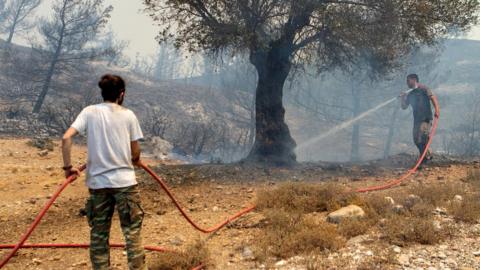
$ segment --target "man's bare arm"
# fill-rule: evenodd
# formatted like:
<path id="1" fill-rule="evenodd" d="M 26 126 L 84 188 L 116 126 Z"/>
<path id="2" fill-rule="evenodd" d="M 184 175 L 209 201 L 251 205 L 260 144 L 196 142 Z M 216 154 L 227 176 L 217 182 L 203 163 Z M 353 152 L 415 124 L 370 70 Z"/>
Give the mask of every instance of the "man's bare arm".
<path id="1" fill-rule="evenodd" d="M 407 93 L 403 92 L 400 95 L 401 103 L 401 107 L 404 111 L 405 110 L 407 109 L 409 105 L 408 101 L 408 97 Z"/>
<path id="2" fill-rule="evenodd" d="M 131 144 L 131 150 L 132 160 L 133 164 L 137 166 L 140 164 L 140 160 L 141 150 L 139 141 L 132 141 Z"/>
<path id="3" fill-rule="evenodd" d="M 62 153 L 64 165 L 65 172 L 65 176 L 68 177 L 73 174 L 79 174 L 78 170 L 72 167 L 71 158 L 72 138 L 79 133 L 78 132 L 78 131 L 73 128 L 70 127 L 65 133 L 63 136 L 62 141 Z"/>

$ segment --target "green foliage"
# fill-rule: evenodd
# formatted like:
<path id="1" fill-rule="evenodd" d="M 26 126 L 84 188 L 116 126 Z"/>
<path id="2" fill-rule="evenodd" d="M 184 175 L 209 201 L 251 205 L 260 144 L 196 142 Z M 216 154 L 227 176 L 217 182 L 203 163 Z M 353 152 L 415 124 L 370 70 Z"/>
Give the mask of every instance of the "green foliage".
<path id="1" fill-rule="evenodd" d="M 231 49 L 235 51 L 249 51 L 251 56 L 278 48 L 282 53 L 292 58 L 299 64 L 316 63 L 320 69 L 354 64 L 357 58 L 366 54 L 378 68 L 383 69 L 392 65 L 397 57 L 403 54 L 418 43 L 433 44 L 440 38 L 454 31 L 464 31 L 477 22 L 478 1 L 468 0 L 432 0 L 426 1 L 404 0 L 323 1 L 311 0 L 221 0 L 215 1 L 145 0 L 146 11 L 156 20 L 160 22 L 161 31 L 158 37 L 159 41 L 173 41 L 177 47 L 183 47 L 193 51 Z"/>

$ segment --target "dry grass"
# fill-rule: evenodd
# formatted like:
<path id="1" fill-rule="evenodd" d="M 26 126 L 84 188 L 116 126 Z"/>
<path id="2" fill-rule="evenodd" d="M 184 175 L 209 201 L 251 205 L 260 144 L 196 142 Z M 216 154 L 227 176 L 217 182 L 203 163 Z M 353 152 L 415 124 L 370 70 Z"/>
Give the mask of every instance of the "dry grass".
<path id="1" fill-rule="evenodd" d="M 449 208 L 449 209 L 455 220 L 468 223 L 477 223 L 480 219 L 480 194 L 471 194 L 463 197 L 463 202 L 453 202 Z"/>
<path id="2" fill-rule="evenodd" d="M 344 188 L 337 184 L 331 183 L 319 185 L 317 184 L 286 183 L 273 190 L 265 190 L 258 193 L 257 200 L 257 209 L 261 211 L 268 209 L 278 209 L 290 212 L 296 212 L 307 213 L 328 211 L 332 211 L 344 206 L 356 196 L 355 194 L 347 192 Z"/>
<path id="3" fill-rule="evenodd" d="M 435 218 L 434 209 L 438 207 L 448 207 L 456 219 L 467 222 L 476 222 L 480 217 L 480 196 L 473 197 L 466 196 L 467 185 L 460 183 L 440 182 L 429 185 L 419 185 L 411 186 L 406 189 L 392 190 L 386 193 L 358 194 L 347 192 L 341 185 L 333 183 L 317 185 L 309 184 L 290 183 L 281 185 L 273 190 L 260 192 L 257 197 L 258 209 L 263 212 L 268 221 L 259 234 L 257 239 L 256 254 L 258 259 L 264 261 L 271 257 L 286 258 L 298 255 L 303 255 L 316 251 L 335 250 L 342 247 L 347 239 L 368 233 L 372 229 L 378 229 L 382 232 L 383 238 L 387 243 L 403 246 L 413 243 L 432 245 L 441 242 L 452 235 L 452 226 L 441 224 L 441 229 L 434 222 Z M 323 215 L 318 213 L 333 211 L 350 204 L 354 204 L 361 207 L 366 213 L 365 218 L 352 220 L 335 225 L 326 223 Z M 400 213 L 395 212 L 392 205 L 384 196 L 390 196 L 399 204 L 405 205 L 410 194 L 421 197 Z M 375 258 L 370 262 L 365 262 L 363 269 L 377 269 L 370 266 L 388 264 L 390 260 L 384 258 Z M 452 201 L 456 194 L 464 197 L 464 201 L 455 205 Z M 478 182 L 480 188 L 480 173 L 478 177 L 468 181 Z M 381 226 L 376 225 L 383 219 Z"/>
<path id="4" fill-rule="evenodd" d="M 454 183 L 448 182 L 446 183 L 439 183 L 428 185 L 412 185 L 409 190 L 411 194 L 414 194 L 420 197 L 423 201 L 425 203 L 438 207 L 446 206 L 454 197 L 456 195 L 460 195 L 465 194 L 465 186 L 460 182 Z"/>
<path id="5" fill-rule="evenodd" d="M 47 138 L 34 138 L 27 142 L 27 145 L 38 148 L 40 150 L 44 150 L 53 151 L 54 149 L 55 144 L 54 143 L 51 139 Z"/>
<path id="6" fill-rule="evenodd" d="M 387 267 L 394 265 L 396 261 L 393 256 L 387 257 L 383 257 L 375 256 L 373 257 L 368 259 L 362 262 L 358 265 L 356 269 L 359 270 L 383 270 L 387 269 Z"/>
<path id="7" fill-rule="evenodd" d="M 193 244 L 187 247 L 184 251 L 176 253 L 167 252 L 156 255 L 151 261 L 149 265 L 149 270 L 176 270 L 191 269 L 201 264 L 205 266 L 205 268 L 212 267 L 211 262 L 209 258 L 209 253 L 207 249 L 202 242 L 198 241 Z"/>
<path id="8" fill-rule="evenodd" d="M 256 254 L 260 261 L 272 256 L 285 258 L 314 251 L 336 250 L 344 246 L 346 239 L 364 234 L 379 221 L 380 212 L 388 208 L 385 201 L 373 196 L 371 201 L 357 194 L 346 191 L 342 186 L 332 183 L 319 185 L 312 184 L 286 183 L 272 190 L 260 192 L 257 196 L 257 209 L 263 212 L 268 221 L 266 225 L 256 241 L 257 245 Z M 304 218 L 306 214 L 333 211 L 350 204 L 354 204 L 363 208 L 367 214 L 365 218 L 342 223 L 338 226 L 327 223 L 323 217 Z"/>
<path id="9" fill-rule="evenodd" d="M 478 169 L 472 169 L 467 172 L 467 177 L 463 180 L 471 186 L 473 187 L 473 188 L 476 192 L 480 192 L 480 170 Z"/>
<path id="10" fill-rule="evenodd" d="M 343 222 L 338 225 L 338 230 L 341 235 L 348 239 L 352 238 L 357 236 L 366 234 L 370 228 L 376 224 L 376 220 L 371 219 L 367 218 L 364 218 L 360 219 L 355 219 L 348 222 Z"/>
<path id="11" fill-rule="evenodd" d="M 335 226 L 322 220 L 315 221 L 311 219 L 303 219 L 302 215 L 280 210 L 265 211 L 268 222 L 259 236 L 256 241 L 256 247 L 255 252 L 257 259 L 264 261 L 271 257 L 289 258 L 295 255 L 308 253 L 314 251 L 337 250 L 345 245 L 345 239 L 339 235 Z"/>
<path id="12" fill-rule="evenodd" d="M 447 238 L 450 234 L 450 230 L 447 228 L 443 228 L 440 230 L 436 229 L 432 219 L 409 216 L 396 215 L 388 218 L 383 228 L 384 237 L 389 243 L 401 246 L 411 243 L 418 243 L 427 245 L 431 245 L 439 243 Z"/>

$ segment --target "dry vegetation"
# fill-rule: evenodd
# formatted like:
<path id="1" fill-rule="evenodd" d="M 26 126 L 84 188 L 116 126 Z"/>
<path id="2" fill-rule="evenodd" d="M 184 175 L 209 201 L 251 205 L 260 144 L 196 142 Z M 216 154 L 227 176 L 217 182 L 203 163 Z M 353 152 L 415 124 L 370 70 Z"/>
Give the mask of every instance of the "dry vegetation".
<path id="1" fill-rule="evenodd" d="M 350 238 L 366 234 L 376 234 L 383 243 L 405 246 L 415 243 L 429 245 L 440 243 L 450 237 L 454 237 L 454 224 L 439 221 L 441 216 L 448 216 L 459 222 L 476 223 L 480 218 L 480 171 L 471 171 L 466 179 L 454 183 L 440 181 L 430 185 L 415 184 L 406 189 L 392 189 L 385 193 L 357 194 L 349 192 L 339 184 L 332 183 L 322 184 L 286 183 L 272 190 L 260 192 L 257 197 L 258 209 L 268 219 L 257 239 L 257 259 L 266 263 L 272 258 L 290 258 L 294 256 L 313 256 L 312 252 L 317 254 L 327 251 L 335 251 L 343 247 Z M 350 220 L 336 225 L 325 222 L 328 213 L 351 204 L 362 207 L 366 214 L 364 218 Z M 365 262 L 362 269 L 374 269 L 379 265 L 388 265 L 391 261 L 388 256 L 371 258 Z M 307 262 L 308 269 L 316 269 L 313 262 Z M 387 196 L 392 198 L 395 203 L 393 204 Z"/>
<path id="2" fill-rule="evenodd" d="M 209 252 L 202 241 L 198 241 L 187 247 L 184 251 L 182 251 L 173 253 L 169 252 L 158 254 L 154 257 L 149 265 L 149 269 L 154 270 L 175 270 L 192 269 L 200 265 L 204 265 L 204 268 L 212 267 L 211 261 L 209 258 Z"/>
<path id="3" fill-rule="evenodd" d="M 53 141 L 51 139 L 47 138 L 34 138 L 27 142 L 27 145 L 38 148 L 40 150 L 44 150 L 53 151 L 55 145 Z"/>

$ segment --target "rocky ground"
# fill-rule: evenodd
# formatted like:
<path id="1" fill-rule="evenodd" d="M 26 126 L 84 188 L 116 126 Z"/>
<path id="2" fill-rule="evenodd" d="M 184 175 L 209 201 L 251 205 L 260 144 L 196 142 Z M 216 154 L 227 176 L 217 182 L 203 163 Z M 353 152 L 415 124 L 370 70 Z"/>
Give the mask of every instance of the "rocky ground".
<path id="1" fill-rule="evenodd" d="M 376 269 L 384 269 L 379 261 L 388 261 L 391 269 L 480 269 L 480 224 L 455 224 L 454 237 L 434 246 L 422 245 L 393 246 L 381 241 L 379 234 L 371 233 L 350 239 L 345 247 L 335 252 L 325 252 L 312 256 L 298 256 L 286 260 L 278 259 L 270 266 L 255 260 L 253 253 L 256 235 L 260 232 L 259 224 L 264 218 L 258 211 L 249 214 L 214 235 L 205 235 L 194 230 L 182 218 L 155 182 L 142 172 L 138 172 L 142 195 L 142 201 L 146 214 L 144 226 L 144 244 L 163 246 L 181 250 L 191 243 L 198 240 L 204 241 L 215 269 Z M 293 168 L 267 168 L 242 165 L 163 165 L 154 160 L 147 160 L 168 182 L 175 194 L 195 220 L 202 225 L 207 226 L 218 223 L 245 206 L 254 203 L 258 191 L 275 188 L 281 181 L 312 182 L 334 181 L 346 186 L 358 187 L 381 183 L 399 175 L 414 161 L 414 157 L 406 155 L 393 158 L 388 162 L 371 162 L 359 165 L 325 163 L 303 164 Z M 40 150 L 26 143 L 30 140 L 5 138 L 0 140 L 0 197 L 0 243 L 15 243 L 31 222 L 62 180 L 61 157 L 57 142 L 52 151 Z M 88 193 L 81 178 L 69 187 L 50 210 L 40 225 L 30 238 L 28 243 L 88 243 L 88 228 L 85 218 L 80 213 Z M 81 249 L 61 249 L 45 250 L 23 249 L 4 269 L 89 269 L 88 251 Z M 396 190 L 401 190 L 413 183 L 424 183 L 458 181 L 466 177 L 468 171 L 479 167 L 479 163 L 454 160 L 439 157 L 433 165 L 421 171 Z M 126 269 L 126 256 L 122 250 L 114 250 L 112 254 L 113 269 Z M 77 146 L 73 150 L 75 163 L 80 164 L 86 160 L 85 147 Z M 116 216 L 112 230 L 112 242 L 123 242 Z M 449 216 L 439 214 L 437 218 L 446 223 L 455 223 Z M 147 259 L 152 262 L 156 255 L 149 251 Z M 0 256 L 4 256 L 8 251 L 2 250 Z"/>

